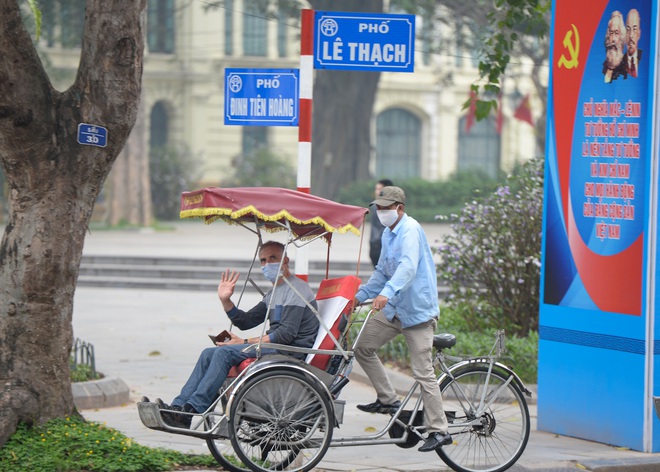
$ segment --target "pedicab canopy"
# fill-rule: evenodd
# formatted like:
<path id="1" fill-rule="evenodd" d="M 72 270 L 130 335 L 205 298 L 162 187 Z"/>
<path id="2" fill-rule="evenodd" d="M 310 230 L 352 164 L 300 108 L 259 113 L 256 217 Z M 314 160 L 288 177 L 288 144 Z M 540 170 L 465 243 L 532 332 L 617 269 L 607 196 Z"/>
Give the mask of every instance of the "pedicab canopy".
<path id="1" fill-rule="evenodd" d="M 270 187 L 246 187 L 224 188 L 211 187 L 182 193 L 180 218 L 203 218 L 207 224 L 220 219 L 230 224 L 242 224 L 253 223 L 258 224 L 271 232 L 285 230 L 287 223 L 298 238 L 312 237 L 328 232 L 325 237 L 329 240 L 333 232 L 343 233 L 350 232 L 359 235 L 368 209 L 339 203 L 313 195 L 290 189 Z"/>

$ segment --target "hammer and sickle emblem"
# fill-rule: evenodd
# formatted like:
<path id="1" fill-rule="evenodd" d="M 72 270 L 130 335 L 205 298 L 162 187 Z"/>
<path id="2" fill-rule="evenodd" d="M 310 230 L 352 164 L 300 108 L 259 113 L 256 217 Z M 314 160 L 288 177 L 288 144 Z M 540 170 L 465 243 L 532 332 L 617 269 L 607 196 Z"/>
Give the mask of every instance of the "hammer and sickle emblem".
<path id="1" fill-rule="evenodd" d="M 570 55 L 570 59 L 567 59 L 563 53 L 558 62 L 558 67 L 564 67 L 567 69 L 577 68 L 578 64 L 578 58 L 580 46 L 579 34 L 576 26 L 572 23 L 572 31 L 568 31 L 565 36 L 562 43 Z M 575 36 L 573 41 L 573 35 Z"/>

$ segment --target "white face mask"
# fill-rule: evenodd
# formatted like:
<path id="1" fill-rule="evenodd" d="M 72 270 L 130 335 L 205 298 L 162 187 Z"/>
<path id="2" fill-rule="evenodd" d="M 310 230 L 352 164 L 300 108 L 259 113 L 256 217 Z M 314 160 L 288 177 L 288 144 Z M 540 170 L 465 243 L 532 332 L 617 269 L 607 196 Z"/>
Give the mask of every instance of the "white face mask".
<path id="1" fill-rule="evenodd" d="M 283 275 L 281 271 L 278 276 L 278 270 L 280 266 L 280 262 L 276 262 L 272 263 L 268 263 L 261 267 L 262 272 L 265 278 L 274 284 L 279 276 L 279 275 Z"/>
<path id="2" fill-rule="evenodd" d="M 383 226 L 389 227 L 393 225 L 397 221 L 398 217 L 398 213 L 396 209 L 390 210 L 377 210 L 377 216 L 379 220 Z"/>

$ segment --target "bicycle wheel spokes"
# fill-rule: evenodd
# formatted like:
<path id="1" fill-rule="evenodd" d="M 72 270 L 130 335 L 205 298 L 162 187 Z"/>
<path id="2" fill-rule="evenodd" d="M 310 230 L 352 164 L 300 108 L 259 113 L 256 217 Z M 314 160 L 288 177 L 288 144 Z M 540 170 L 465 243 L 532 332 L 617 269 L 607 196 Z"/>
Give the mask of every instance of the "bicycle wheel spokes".
<path id="1" fill-rule="evenodd" d="M 217 462 L 226 470 L 230 472 L 251 472 L 251 469 L 242 463 L 235 453 L 233 447 L 229 438 L 207 439 L 207 445 L 211 453 Z M 212 430 L 217 423 L 222 421 L 226 413 L 225 408 L 227 404 L 227 397 L 223 395 L 216 404 L 214 410 L 214 414 L 208 417 L 208 429 Z M 225 386 L 222 387 L 224 392 Z"/>
<path id="2" fill-rule="evenodd" d="M 277 371 L 258 375 L 241 386 L 232 404 L 231 411 L 230 431 L 233 433 L 232 444 L 237 454 L 252 470 L 267 471 L 285 469 L 299 471 L 309 470 L 321 460 L 329 445 L 332 434 L 332 413 L 330 401 L 325 393 L 303 375 L 293 372 Z"/>
<path id="3" fill-rule="evenodd" d="M 504 374 L 497 372 L 491 372 L 489 377 L 487 366 L 469 366 L 454 374 L 454 379 L 446 379 L 441 386 L 445 410 L 455 412 L 450 424 L 450 432 L 454 440 L 453 444 L 438 450 L 438 454 L 450 467 L 460 472 L 482 471 L 493 472 L 503 471 L 515 463 L 522 453 L 528 440 L 530 427 L 527 405 L 518 386 L 508 381 Z"/>
<path id="4" fill-rule="evenodd" d="M 213 456 L 221 465 L 224 469 L 233 472 L 249 472 L 252 470 L 244 465 L 236 455 L 230 440 L 228 439 L 208 439 L 207 442 L 209 449 Z"/>

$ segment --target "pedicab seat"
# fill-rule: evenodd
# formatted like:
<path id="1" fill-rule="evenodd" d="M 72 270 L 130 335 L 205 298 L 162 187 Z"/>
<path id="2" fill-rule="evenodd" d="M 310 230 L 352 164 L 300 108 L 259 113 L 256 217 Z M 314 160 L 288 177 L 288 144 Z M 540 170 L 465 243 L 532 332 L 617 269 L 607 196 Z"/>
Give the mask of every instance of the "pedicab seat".
<path id="1" fill-rule="evenodd" d="M 352 307 L 352 302 L 361 282 L 357 276 L 346 276 L 341 278 L 325 279 L 321 282 L 316 297 L 319 315 L 334 337 L 339 340 L 351 311 Z M 315 342 L 311 349 L 330 350 L 337 349 L 334 343 L 324 326 L 320 325 Z M 308 354 L 305 362 L 324 371 L 327 371 L 332 356 L 327 354 Z M 235 378 L 257 359 L 251 358 L 243 361 L 237 366 L 232 367 L 229 372 L 228 377 Z"/>
<path id="2" fill-rule="evenodd" d="M 345 328 L 352 309 L 352 303 L 361 281 L 358 277 L 352 275 L 333 279 L 324 279 L 321 283 L 316 296 L 319 313 L 323 322 L 330 330 L 335 339 L 339 340 Z M 312 349 L 329 350 L 337 349 L 334 342 L 321 324 Z M 322 370 L 327 371 L 332 356 L 327 354 L 308 354 L 305 360 L 309 364 Z"/>

